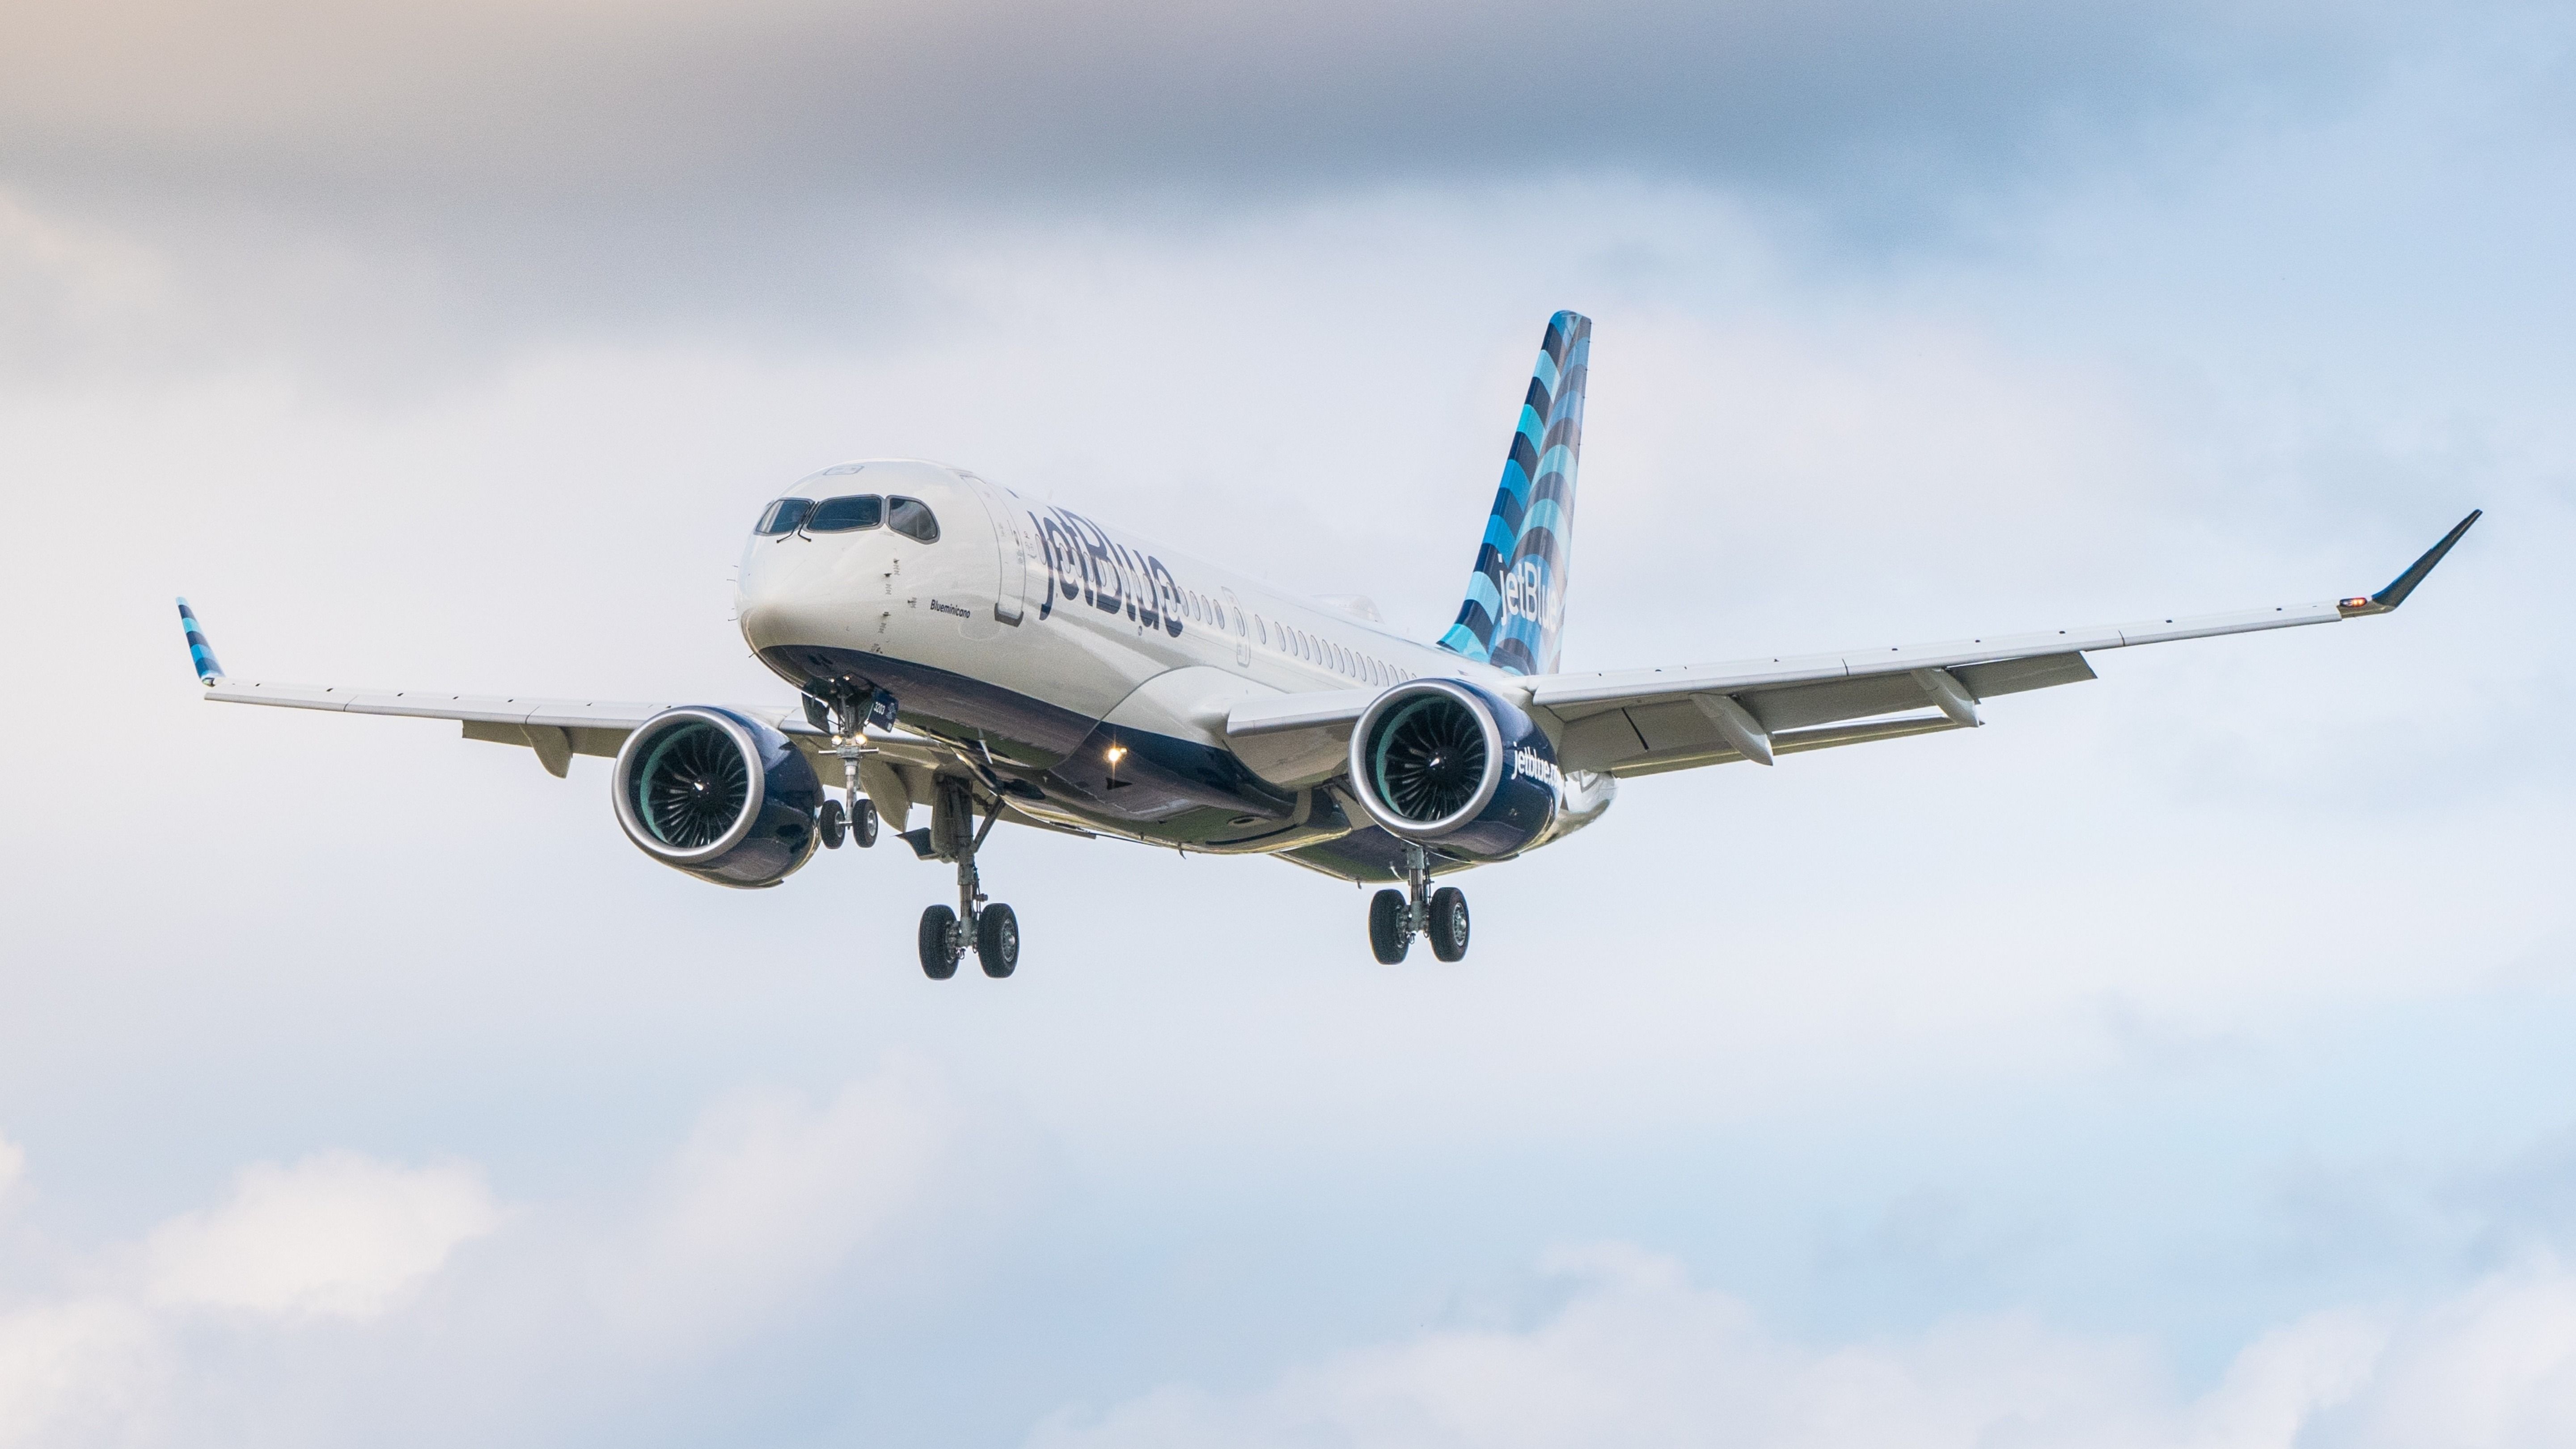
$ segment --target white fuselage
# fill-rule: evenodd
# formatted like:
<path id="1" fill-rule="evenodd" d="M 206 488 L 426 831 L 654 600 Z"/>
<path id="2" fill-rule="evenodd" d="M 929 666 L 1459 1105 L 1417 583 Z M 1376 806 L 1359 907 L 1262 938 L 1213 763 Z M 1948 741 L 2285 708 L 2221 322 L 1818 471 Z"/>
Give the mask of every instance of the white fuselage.
<path id="1" fill-rule="evenodd" d="M 1115 731 L 1117 741 L 1208 752 L 1211 768 L 1238 768 L 1222 734 L 1228 709 L 1248 696 L 1383 688 L 1414 677 L 1452 677 L 1506 690 L 1514 681 L 1502 671 L 1396 635 L 1354 614 L 1296 598 L 1232 572 L 942 465 L 906 460 L 846 464 L 798 484 L 796 497 L 867 495 L 920 500 L 936 515 L 937 539 L 929 543 L 882 524 L 847 532 L 791 531 L 749 540 L 739 570 L 738 611 L 744 639 L 769 668 L 813 694 L 840 680 L 892 696 L 906 728 L 990 752 L 996 761 L 1043 771 Z M 1140 838 L 1167 839 L 1158 811 L 1094 808 L 1076 796 L 1068 813 Z M 1302 801 L 1270 812 L 1301 815 Z"/>

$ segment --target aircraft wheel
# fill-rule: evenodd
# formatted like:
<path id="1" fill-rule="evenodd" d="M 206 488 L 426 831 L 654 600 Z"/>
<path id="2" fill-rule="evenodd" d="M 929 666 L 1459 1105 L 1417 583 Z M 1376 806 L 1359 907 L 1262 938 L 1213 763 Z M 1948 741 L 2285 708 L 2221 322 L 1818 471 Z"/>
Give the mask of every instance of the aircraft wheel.
<path id="1" fill-rule="evenodd" d="M 1383 964 L 1401 963 L 1408 953 L 1411 935 L 1406 918 L 1409 907 L 1405 892 L 1390 888 L 1379 890 L 1371 900 L 1368 920 L 1370 941 L 1376 960 Z"/>
<path id="2" fill-rule="evenodd" d="M 982 969 L 987 976 L 998 979 L 1010 976 L 1015 969 L 1020 945 L 1020 936 L 1014 911 L 1007 905 L 996 903 L 984 907 L 978 914 L 976 930 L 976 949 Z"/>
<path id="3" fill-rule="evenodd" d="M 838 801 L 826 801 L 818 812 L 817 828 L 821 843 L 827 849 L 839 849 L 843 842 L 844 830 L 842 807 Z"/>
<path id="4" fill-rule="evenodd" d="M 1455 887 L 1443 887 L 1433 893 L 1429 905 L 1427 929 L 1436 958 L 1444 962 L 1455 962 L 1463 958 L 1468 948 L 1470 929 L 1469 911 L 1463 892 Z"/>
<path id="5" fill-rule="evenodd" d="M 946 905 L 934 905 L 925 909 L 921 919 L 918 936 L 921 965 L 927 976 L 935 980 L 947 980 L 955 975 L 962 953 L 959 948 L 956 913 Z"/>
<path id="6" fill-rule="evenodd" d="M 861 798 L 850 822 L 850 832 L 855 844 L 861 848 L 873 847 L 879 835 L 879 815 L 872 801 Z"/>

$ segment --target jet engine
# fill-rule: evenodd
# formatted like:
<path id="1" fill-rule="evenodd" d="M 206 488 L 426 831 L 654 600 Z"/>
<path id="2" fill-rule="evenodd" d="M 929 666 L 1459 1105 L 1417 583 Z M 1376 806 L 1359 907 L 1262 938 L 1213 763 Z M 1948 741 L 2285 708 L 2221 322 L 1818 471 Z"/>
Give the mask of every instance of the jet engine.
<path id="1" fill-rule="evenodd" d="M 1546 734 L 1521 710 L 1484 689 L 1453 679 L 1418 679 L 1392 687 L 1372 702 L 1355 723 L 1350 750 L 1350 777 L 1364 810 L 1383 829 L 1459 858 L 1490 860 L 1517 854 L 1544 840 L 1556 824 L 1566 784 Z"/>
<path id="2" fill-rule="evenodd" d="M 627 836 L 651 858 L 717 884 L 746 889 L 775 885 L 808 861 L 820 841 L 815 821 L 825 795 L 810 763 L 782 733 L 756 720 L 716 707 L 686 706 L 659 713 L 631 733 L 615 758 L 612 781 L 616 814 Z"/>

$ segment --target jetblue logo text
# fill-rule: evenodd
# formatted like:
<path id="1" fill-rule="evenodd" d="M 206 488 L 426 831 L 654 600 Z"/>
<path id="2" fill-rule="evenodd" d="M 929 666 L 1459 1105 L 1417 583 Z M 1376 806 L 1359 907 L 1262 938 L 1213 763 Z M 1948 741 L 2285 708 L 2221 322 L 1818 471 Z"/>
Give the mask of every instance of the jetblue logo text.
<path id="1" fill-rule="evenodd" d="M 1504 576 L 1501 589 L 1502 619 L 1506 622 L 1516 617 L 1529 619 L 1545 628 L 1550 624 L 1549 596 L 1553 591 L 1548 588 L 1542 565 L 1537 558 L 1525 558 Z"/>
<path id="2" fill-rule="evenodd" d="M 1561 790 L 1563 786 L 1563 778 L 1559 766 L 1532 749 L 1522 746 L 1511 751 L 1510 760 L 1515 777 L 1539 779 Z"/>
<path id="3" fill-rule="evenodd" d="M 1027 515 L 1042 545 L 1050 581 L 1038 618 L 1049 618 L 1060 600 L 1070 605 L 1075 599 L 1103 613 L 1123 617 L 1146 628 L 1160 628 L 1176 639 L 1184 632 L 1179 588 L 1169 568 L 1157 558 L 1137 554 L 1112 540 L 1098 524 L 1059 506 Z"/>

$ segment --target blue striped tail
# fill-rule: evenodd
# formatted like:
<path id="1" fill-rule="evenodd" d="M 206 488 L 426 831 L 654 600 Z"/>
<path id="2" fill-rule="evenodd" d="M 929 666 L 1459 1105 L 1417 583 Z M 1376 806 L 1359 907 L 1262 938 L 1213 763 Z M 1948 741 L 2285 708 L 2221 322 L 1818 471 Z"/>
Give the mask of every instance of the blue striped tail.
<path id="1" fill-rule="evenodd" d="M 1563 310 L 1550 318 L 1461 611 L 1438 645 L 1452 652 L 1522 675 L 1552 673 L 1558 667 L 1591 325 L 1589 318 Z"/>

